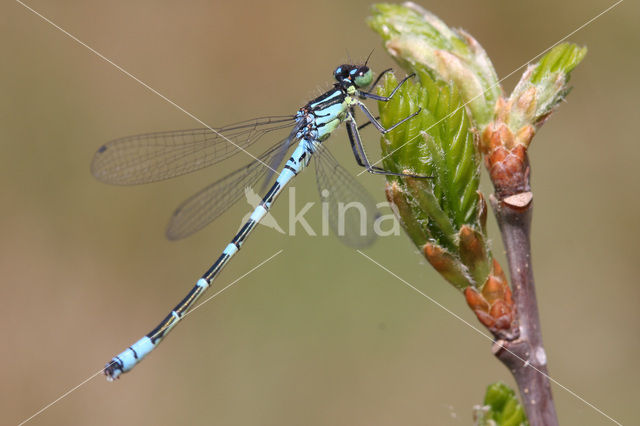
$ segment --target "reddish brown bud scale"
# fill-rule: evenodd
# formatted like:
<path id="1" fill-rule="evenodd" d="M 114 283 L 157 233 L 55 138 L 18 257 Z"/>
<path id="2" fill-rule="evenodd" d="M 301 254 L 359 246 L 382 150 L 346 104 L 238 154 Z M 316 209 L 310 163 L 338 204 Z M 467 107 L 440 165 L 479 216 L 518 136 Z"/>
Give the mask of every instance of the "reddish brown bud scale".
<path id="1" fill-rule="evenodd" d="M 486 166 L 499 198 L 502 198 L 530 190 L 529 181 L 529 164 L 527 154 L 527 150 L 525 146 L 518 144 L 513 149 L 509 150 L 504 147 L 495 147 L 493 151 L 484 157 Z"/>
<path id="2" fill-rule="evenodd" d="M 515 136 L 515 140 L 516 144 L 521 145 L 528 147 L 535 134 L 535 128 L 531 125 L 526 125 L 519 129 Z"/>
<path id="3" fill-rule="evenodd" d="M 495 276 L 492 275 L 487 278 L 487 280 L 482 289 L 482 294 L 489 303 L 491 304 L 504 298 L 504 284 Z"/>
<path id="4" fill-rule="evenodd" d="M 397 183 L 393 182 L 394 183 L 388 184 L 386 185 L 385 189 L 385 193 L 387 200 L 394 205 L 397 199 L 400 195 L 400 189 Z"/>
<path id="5" fill-rule="evenodd" d="M 532 86 L 530 87 L 515 100 L 516 106 L 517 108 L 525 113 L 527 117 L 533 117 L 535 113 L 536 105 L 536 101 L 538 96 L 536 88 Z"/>
<path id="6" fill-rule="evenodd" d="M 487 204 L 481 191 L 477 191 L 478 197 L 478 201 L 477 205 L 479 222 L 480 222 L 483 234 L 486 234 L 487 211 Z"/>
<path id="7" fill-rule="evenodd" d="M 435 244 L 426 243 L 423 248 L 423 252 L 425 257 L 434 268 L 438 272 L 448 281 L 459 289 L 467 288 L 473 284 L 472 280 L 469 276 L 463 264 L 454 256 L 441 247 Z"/>
<path id="8" fill-rule="evenodd" d="M 487 313 L 480 310 L 475 310 L 474 312 L 481 323 L 491 331 L 495 330 L 496 321 L 491 315 Z"/>
<path id="9" fill-rule="evenodd" d="M 485 312 L 489 312 L 490 306 L 489 304 L 481 294 L 477 292 L 476 288 L 468 287 L 464 290 L 464 294 L 468 304 L 473 310 L 481 310 Z"/>
<path id="10" fill-rule="evenodd" d="M 427 241 L 428 237 L 424 230 L 414 221 L 410 219 L 413 213 L 411 208 L 406 199 L 404 191 L 397 182 L 387 183 L 385 190 L 385 195 L 396 215 L 407 233 L 416 245 L 420 246 Z"/>
<path id="11" fill-rule="evenodd" d="M 462 263 L 466 265 L 475 283 L 479 284 L 485 281 L 490 271 L 489 257 L 483 235 L 470 226 L 462 225 L 458 234 L 459 252 Z"/>
<path id="12" fill-rule="evenodd" d="M 515 310 L 515 307 L 512 296 L 512 292 L 509 286 L 507 285 L 506 284 L 505 289 L 504 300 L 507 305 L 508 306 L 513 310 Z"/>
<path id="13" fill-rule="evenodd" d="M 512 315 L 505 315 L 496 319 L 494 325 L 494 329 L 502 331 L 502 330 L 511 331 L 508 335 L 516 336 L 518 331 L 512 327 L 514 321 Z"/>
<path id="14" fill-rule="evenodd" d="M 424 254 L 427 259 L 436 270 L 440 272 L 447 270 L 450 263 L 450 259 L 448 256 L 444 256 L 444 252 L 439 246 L 432 244 L 428 243 L 423 247 Z"/>
<path id="15" fill-rule="evenodd" d="M 504 316 L 508 316 L 511 312 L 512 311 L 508 308 L 503 300 L 496 300 L 491 307 L 489 313 L 492 317 L 496 318 L 500 318 Z"/>
<path id="16" fill-rule="evenodd" d="M 506 277 L 500 265 L 497 261 L 498 260 L 493 259 L 493 275 L 494 275 L 501 278 L 502 280 L 506 282 Z"/>
<path id="17" fill-rule="evenodd" d="M 494 318 L 489 314 L 490 305 L 488 303 L 480 293 L 478 293 L 476 289 L 470 286 L 464 290 L 464 294 L 467 302 L 469 306 L 474 312 L 479 320 L 485 327 L 490 328 L 494 327 L 495 322 Z"/>
<path id="18" fill-rule="evenodd" d="M 505 122 L 500 121 L 496 121 L 489 124 L 484 130 L 481 135 L 480 146 L 484 155 L 488 155 L 498 148 L 505 148 L 507 151 L 514 147 L 514 139 L 513 134 Z"/>
<path id="19" fill-rule="evenodd" d="M 536 93 L 533 89 L 525 92 L 516 100 L 507 101 L 502 98 L 497 101 L 495 119 L 485 127 L 481 135 L 479 147 L 484 155 L 484 161 L 499 199 L 520 193 L 530 191 L 529 178 L 529 163 L 527 153 L 527 149 L 536 131 L 535 127 L 531 124 L 526 124 L 518 129 L 510 129 L 508 122 L 513 107 L 513 114 L 528 114 L 535 110 Z"/>
<path id="20" fill-rule="evenodd" d="M 484 257 L 484 244 L 480 239 L 477 233 L 471 227 L 467 225 L 463 225 L 460 229 L 459 234 L 460 238 L 461 251 L 463 246 L 467 252 L 478 254 L 476 257 Z"/>
<path id="21" fill-rule="evenodd" d="M 494 258 L 492 271 L 483 286 L 481 292 L 472 287 L 467 287 L 464 291 L 465 298 L 469 306 L 474 312 L 480 322 L 484 325 L 498 338 L 503 338 L 506 336 L 516 336 L 518 333 L 517 325 L 515 319 L 515 308 L 513 303 L 511 291 L 508 285 L 503 270 Z"/>

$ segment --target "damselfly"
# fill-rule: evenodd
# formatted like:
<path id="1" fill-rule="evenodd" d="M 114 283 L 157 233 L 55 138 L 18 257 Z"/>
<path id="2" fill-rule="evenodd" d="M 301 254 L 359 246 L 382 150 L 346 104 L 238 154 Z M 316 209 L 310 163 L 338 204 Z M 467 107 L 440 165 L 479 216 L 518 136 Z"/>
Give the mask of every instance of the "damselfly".
<path id="1" fill-rule="evenodd" d="M 265 135 L 277 130 L 291 129 L 287 136 L 244 167 L 220 179 L 188 199 L 174 212 L 167 230 L 168 239 L 179 239 L 191 234 L 215 219 L 242 197 L 245 187 L 253 185 L 265 176 L 265 184 L 270 181 L 293 144 L 298 143 L 291 156 L 260 203 L 219 257 L 178 305 L 150 332 L 107 363 L 104 373 L 110 381 L 130 370 L 155 348 L 196 302 L 270 209 L 274 201 L 288 183 L 309 164 L 311 157 L 315 155 L 319 188 L 330 190 L 323 193 L 332 205 L 345 198 L 354 198 L 370 210 L 375 210 L 375 204 L 364 188 L 339 166 L 331 154 L 322 144 L 342 122 L 346 123 L 347 132 L 356 161 L 369 172 L 375 174 L 421 177 L 416 175 L 393 173 L 372 165 L 366 156 L 358 130 L 371 123 L 383 134 L 397 127 L 420 112 L 416 112 L 385 129 L 361 100 L 389 101 L 409 76 L 402 80 L 388 96 L 380 96 L 364 89 L 372 84 L 373 72 L 365 65 L 341 65 L 334 70 L 335 81 L 333 88 L 300 108 L 294 116 L 257 118 L 217 129 L 202 129 L 141 134 L 114 140 L 100 147 L 96 153 L 92 163 L 92 172 L 99 180 L 114 184 L 136 184 L 156 181 L 182 175 L 218 163 L 247 148 Z M 367 237 L 348 232 L 343 238 L 347 244 L 358 246 L 368 243 Z M 355 120 L 355 107 L 360 108 L 369 121 L 359 128 Z M 373 83 L 374 88 L 382 76 L 391 70 L 385 70 Z"/>

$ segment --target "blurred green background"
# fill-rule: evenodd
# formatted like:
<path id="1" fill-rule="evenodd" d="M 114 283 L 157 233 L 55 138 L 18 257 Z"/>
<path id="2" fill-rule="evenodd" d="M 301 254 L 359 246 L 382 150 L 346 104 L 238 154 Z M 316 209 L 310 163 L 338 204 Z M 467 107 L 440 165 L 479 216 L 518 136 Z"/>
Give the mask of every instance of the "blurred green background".
<path id="1" fill-rule="evenodd" d="M 0 383 L 2 423 L 18 423 L 100 369 L 108 359 L 148 331 L 184 294 L 228 242 L 249 207 L 242 201 L 203 232 L 173 244 L 162 235 L 170 214 L 179 202 L 230 168 L 247 162 L 239 155 L 229 165 L 166 182 L 136 187 L 115 187 L 98 183 L 88 171 L 96 147 L 110 139 L 140 132 L 200 127 L 196 122 L 18 4 L 6 1 L 0 8 L 3 31 L 0 104 L 0 272 L 0 297 L 3 307 Z M 284 252 L 194 313 L 136 371 L 111 384 L 98 376 L 32 420 L 31 424 L 410 425 L 469 425 L 472 405 L 482 401 L 485 387 L 498 379 L 514 384 L 507 370 L 491 356 L 489 341 L 333 237 L 309 237 L 300 226 L 294 238 L 260 227 L 215 284 L 221 288 L 282 248 Z M 634 127 L 638 124 L 639 3 L 627 1 L 568 39 L 590 49 L 585 61 L 572 73 L 573 94 L 535 138 L 531 151 L 535 200 L 533 261 L 550 372 L 555 379 L 624 424 L 637 421 L 639 331 L 638 229 L 640 148 Z M 361 61 L 376 47 L 370 63 L 376 71 L 394 65 L 365 23 L 370 1 L 168 2 L 32 1 L 28 4 L 213 127 L 263 114 L 290 114 L 330 85 L 333 68 L 350 57 Z M 613 3 L 608 1 L 556 2 L 464 1 L 421 3 L 451 25 L 465 28 L 483 44 L 502 78 Z M 404 235 L 381 239 L 365 253 L 479 328 L 460 294 L 435 274 Z M 557 385 L 553 388 L 561 424 L 600 425 L 610 422 Z M 298 206 L 318 200 L 313 171 L 296 180 Z M 327 142 L 348 170 L 358 172 L 343 131 Z M 382 178 L 363 174 L 359 179 L 381 202 L 384 198 Z M 494 252 L 506 268 L 500 238 L 491 221 Z M 274 215 L 284 227 L 288 221 L 287 201 L 275 206 Z M 365 134 L 372 157 L 377 155 L 378 136 L 369 129 Z M 308 217 L 314 227 L 321 223 L 317 207 Z M 503 82 L 510 91 L 521 72 Z"/>

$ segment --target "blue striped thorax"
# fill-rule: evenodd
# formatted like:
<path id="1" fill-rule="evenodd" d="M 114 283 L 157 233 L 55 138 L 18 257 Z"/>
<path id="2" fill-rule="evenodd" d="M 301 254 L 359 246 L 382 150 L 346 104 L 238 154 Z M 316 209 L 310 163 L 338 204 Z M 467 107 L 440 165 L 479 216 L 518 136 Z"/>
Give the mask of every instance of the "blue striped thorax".
<path id="1" fill-rule="evenodd" d="M 296 121 L 302 126 L 296 136 L 309 142 L 314 146 L 328 138 L 333 131 L 347 118 L 350 108 L 359 102 L 354 96 L 358 94 L 358 89 L 368 86 L 372 80 L 372 72 L 367 66 L 341 65 L 334 72 L 334 77 L 337 81 L 332 89 L 309 102 L 296 113 Z"/>

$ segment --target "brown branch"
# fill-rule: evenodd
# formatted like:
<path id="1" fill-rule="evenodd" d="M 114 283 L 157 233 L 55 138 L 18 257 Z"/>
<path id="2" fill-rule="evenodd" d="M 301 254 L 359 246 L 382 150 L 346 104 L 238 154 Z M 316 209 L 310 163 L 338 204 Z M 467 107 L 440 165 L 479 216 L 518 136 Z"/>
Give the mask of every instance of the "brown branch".
<path id="1" fill-rule="evenodd" d="M 516 318 L 519 328 L 519 337 L 513 340 L 497 340 L 493 348 L 494 355 L 509 368 L 516 380 L 530 425 L 554 426 L 558 423 L 548 375 L 546 356 L 543 346 L 531 260 L 530 241 L 530 228 L 532 216 L 532 193 L 528 191 L 499 199 L 491 195 L 490 201 L 499 225 L 507 255 L 510 272 L 513 296 L 516 307 Z"/>

